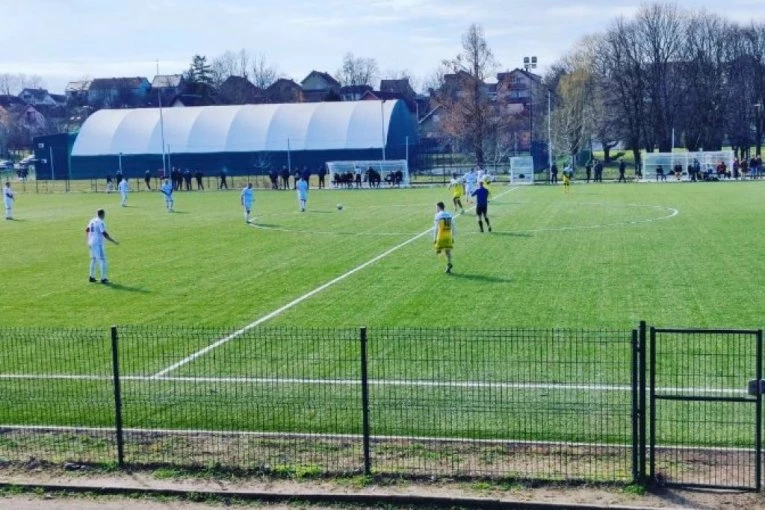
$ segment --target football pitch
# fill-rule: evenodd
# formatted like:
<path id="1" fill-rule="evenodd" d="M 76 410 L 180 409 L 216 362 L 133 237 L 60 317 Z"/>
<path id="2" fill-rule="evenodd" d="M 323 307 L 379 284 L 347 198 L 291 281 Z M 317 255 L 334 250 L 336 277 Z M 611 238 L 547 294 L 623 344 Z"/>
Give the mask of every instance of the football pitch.
<path id="1" fill-rule="evenodd" d="M 493 185 L 489 213 L 494 232 L 481 234 L 471 210 L 457 217 L 453 275 L 444 273 L 445 262 L 432 251 L 432 222 L 436 201 L 452 202 L 446 188 L 310 191 L 307 213 L 299 212 L 294 191 L 256 191 L 255 224 L 245 225 L 237 191 L 177 192 L 175 213 L 166 213 L 159 193 L 133 193 L 124 209 L 117 194 L 20 194 L 15 207 L 16 220 L 2 223 L 1 316 L 8 339 L 18 327 L 19 339 L 0 351 L 0 380 L 6 400 L 0 424 L 109 427 L 115 418 L 109 405 L 112 362 L 107 329 L 114 323 L 120 330 L 128 427 L 355 434 L 360 429 L 358 327 L 369 327 L 374 401 L 378 403 L 375 434 L 453 437 L 628 443 L 630 435 L 630 331 L 641 319 L 658 326 L 761 328 L 763 238 L 765 182 L 683 184 L 574 185 L 567 195 L 562 187 Z M 105 208 L 108 232 L 122 244 L 106 245 L 111 285 L 88 284 L 84 227 L 99 206 Z M 735 365 L 721 374 L 700 366 L 692 383 L 703 387 L 708 376 L 735 390 Z M 746 446 L 747 426 L 732 422 L 727 439 Z M 725 345 L 697 346 L 722 355 Z M 670 437 L 694 434 L 681 426 Z M 569 331 L 563 336 L 541 334 L 554 329 Z M 549 393 L 564 390 L 550 406 Z M 509 419 L 515 405 L 527 410 Z"/>
<path id="2" fill-rule="evenodd" d="M 706 184 L 575 185 L 567 196 L 560 187 L 494 187 L 490 213 L 494 233 L 480 234 L 471 211 L 458 217 L 454 275 L 443 275 L 444 261 L 433 254 L 431 229 L 435 201 L 451 202 L 447 189 L 311 191 L 308 212 L 299 213 L 294 192 L 257 191 L 254 226 L 244 224 L 238 192 L 176 193 L 176 214 L 167 214 L 159 193 L 132 193 L 127 208 L 120 208 L 117 194 L 20 194 L 15 207 L 17 221 L 1 223 L 2 325 L 28 327 L 106 327 L 112 324 L 242 327 L 279 310 L 265 324 L 301 327 L 461 327 L 472 328 L 535 327 L 632 328 L 641 320 L 665 326 L 761 327 L 762 266 L 765 259 L 761 241 L 765 217 L 765 182 Z M 88 284 L 84 227 L 100 206 L 106 208 L 108 230 L 122 244 L 106 246 L 111 286 Z"/>

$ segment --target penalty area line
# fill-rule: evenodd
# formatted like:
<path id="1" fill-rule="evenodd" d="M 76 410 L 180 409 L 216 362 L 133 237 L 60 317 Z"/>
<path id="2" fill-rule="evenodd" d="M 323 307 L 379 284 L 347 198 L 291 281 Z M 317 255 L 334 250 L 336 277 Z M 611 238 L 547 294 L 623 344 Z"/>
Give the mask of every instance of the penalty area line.
<path id="1" fill-rule="evenodd" d="M 191 362 L 217 348 L 240 336 L 246 332 L 283 313 L 315 295 L 386 257 L 391 254 L 408 245 L 433 231 L 431 227 L 380 254 L 339 276 L 304 294 L 275 310 L 265 315 L 202 349 L 163 369 L 151 377 L 158 378 L 164 376 Z M 519 188 L 514 187 L 498 195 L 497 198 Z"/>

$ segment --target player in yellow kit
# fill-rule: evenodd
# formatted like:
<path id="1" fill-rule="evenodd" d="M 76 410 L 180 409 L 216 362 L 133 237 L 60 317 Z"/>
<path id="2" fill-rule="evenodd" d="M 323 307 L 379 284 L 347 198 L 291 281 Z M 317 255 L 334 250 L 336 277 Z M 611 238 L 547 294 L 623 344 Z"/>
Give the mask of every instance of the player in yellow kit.
<path id="1" fill-rule="evenodd" d="M 461 211 L 464 215 L 464 208 L 461 202 L 461 198 L 464 193 L 464 184 L 460 178 L 459 178 L 454 172 L 448 188 L 452 189 L 453 198 L 453 202 L 455 209 L 455 214 L 458 206 Z"/>
<path id="2" fill-rule="evenodd" d="M 564 171 L 562 175 L 563 175 L 563 179 L 564 193 L 569 193 L 570 189 L 570 181 L 571 179 L 568 172 Z"/>
<path id="3" fill-rule="evenodd" d="M 449 212 L 445 211 L 445 207 L 443 201 L 436 204 L 437 210 L 434 219 L 434 247 L 438 256 L 443 250 L 447 260 L 446 273 L 451 273 L 452 267 L 452 253 L 455 233 L 456 233 L 453 216 Z"/>

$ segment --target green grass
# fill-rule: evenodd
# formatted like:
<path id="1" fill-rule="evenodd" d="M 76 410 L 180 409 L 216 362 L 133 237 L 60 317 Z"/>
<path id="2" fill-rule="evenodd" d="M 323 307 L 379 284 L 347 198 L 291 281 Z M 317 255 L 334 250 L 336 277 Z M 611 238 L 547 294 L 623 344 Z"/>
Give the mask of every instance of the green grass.
<path id="1" fill-rule="evenodd" d="M 760 327 L 761 268 L 765 260 L 759 234 L 765 221 L 762 184 L 749 182 L 712 185 L 576 185 L 569 196 L 554 187 L 522 188 L 499 197 L 490 207 L 495 233 L 481 236 L 472 216 L 459 217 L 454 276 L 445 276 L 427 235 L 273 319 L 269 324 L 309 327 L 405 326 L 528 327 L 633 327 L 641 318 L 660 325 Z M 177 197 L 178 214 L 165 214 L 158 194 L 132 194 L 129 208 L 119 208 L 116 194 L 21 194 L 16 205 L 17 222 L 3 222 L 0 276 L 4 283 L 2 311 L 3 326 L 104 327 L 114 323 L 231 327 L 245 325 L 429 228 L 435 201 L 449 199 L 444 189 L 434 189 L 368 192 L 312 192 L 309 213 L 298 214 L 293 193 L 259 192 L 255 206 L 258 225 L 286 230 L 263 230 L 244 226 L 236 192 L 182 193 Z M 112 288 L 86 284 L 88 258 L 83 229 L 97 207 L 107 207 L 107 226 L 121 246 L 107 245 Z M 448 314 L 433 304 L 441 301 L 452 303 Z M 669 207 L 680 211 L 675 218 L 659 220 L 669 214 Z M 339 201 L 346 206 L 340 213 L 333 206 Z"/>
<path id="2" fill-rule="evenodd" d="M 451 198 L 444 188 L 366 191 L 311 191 L 308 213 L 298 213 L 294 192 L 256 192 L 256 228 L 244 224 L 237 192 L 178 193 L 175 214 L 166 214 L 158 193 L 133 193 L 128 208 L 119 208 L 119 196 L 93 193 L 51 194 L 20 193 L 16 205 L 17 221 L 0 223 L 1 326 L 1 337 L 0 374 L 97 375 L 104 380 L 0 380 L 5 403 L 0 409 L 0 423 L 107 427 L 113 422 L 109 325 L 119 324 L 126 427 L 344 433 L 360 432 L 360 387 L 352 384 L 303 384 L 299 380 L 358 380 L 359 372 L 358 327 L 369 327 L 370 376 L 373 380 L 501 383 L 496 387 L 381 385 L 371 387 L 373 434 L 629 443 L 631 393 L 582 389 L 559 392 L 543 387 L 506 387 L 502 383 L 630 385 L 630 331 L 642 319 L 655 326 L 761 328 L 764 255 L 761 239 L 765 220 L 765 183 L 574 185 L 569 195 L 560 187 L 495 187 L 490 212 L 494 232 L 480 235 L 472 215 L 458 217 L 454 275 L 445 275 L 428 233 L 268 320 L 261 329 L 243 334 L 169 373 L 166 381 L 146 378 L 423 232 L 431 225 L 435 202 Z M 737 358 L 722 366 L 730 351 L 712 341 L 696 346 L 698 357 L 665 361 L 666 376 L 659 383 L 736 388 L 747 381 L 751 346 L 737 349 Z M 746 445 L 751 441 L 748 420 L 731 421 L 728 407 L 716 411 L 665 404 L 659 430 L 667 440 L 702 440 L 672 422 L 680 415 L 688 424 L 706 419 L 730 421 L 723 435 L 708 434 L 710 443 Z M 112 286 L 87 283 L 88 256 L 83 229 L 98 207 L 106 207 L 108 231 L 122 244 L 107 246 Z M 260 378 L 260 383 L 220 382 L 221 377 Z M 210 377 L 210 381 L 182 381 L 177 378 Z"/>

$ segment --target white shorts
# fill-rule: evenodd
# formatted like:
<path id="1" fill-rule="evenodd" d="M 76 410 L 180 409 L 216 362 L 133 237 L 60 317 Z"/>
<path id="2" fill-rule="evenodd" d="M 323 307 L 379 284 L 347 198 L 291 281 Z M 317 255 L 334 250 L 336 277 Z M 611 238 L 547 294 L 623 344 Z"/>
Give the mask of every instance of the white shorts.
<path id="1" fill-rule="evenodd" d="M 105 252 L 103 244 L 95 244 L 90 246 L 90 253 L 92 259 L 101 260 L 105 260 Z"/>

